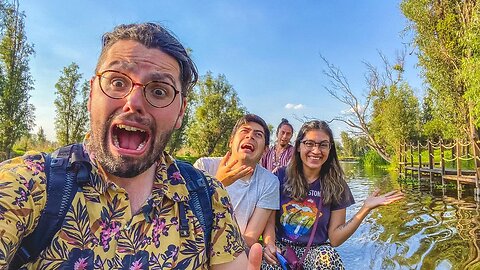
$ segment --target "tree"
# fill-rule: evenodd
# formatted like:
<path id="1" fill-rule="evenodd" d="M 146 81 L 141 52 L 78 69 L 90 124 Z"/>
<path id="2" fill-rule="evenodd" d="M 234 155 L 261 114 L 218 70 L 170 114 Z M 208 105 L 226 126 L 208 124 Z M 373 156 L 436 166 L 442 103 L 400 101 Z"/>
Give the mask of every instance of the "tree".
<path id="1" fill-rule="evenodd" d="M 190 118 L 191 120 L 193 114 L 192 109 L 196 101 L 195 97 L 195 93 L 192 88 L 192 90 L 188 92 L 187 100 L 188 100 L 187 106 L 184 114 L 181 127 L 177 130 L 174 131 L 170 139 L 167 144 L 166 149 L 170 155 L 172 155 L 182 148 L 186 142 L 186 130 L 190 123 Z M 190 48 L 186 48 L 187 53 L 191 56 L 194 51 Z"/>
<path id="2" fill-rule="evenodd" d="M 24 13 L 20 13 L 18 7 L 18 2 L 14 2 L 14 4 L 0 3 L 1 33 L 0 58 L 1 56 L 0 67 L 1 78 L 0 81 L 0 143 L 1 151 L 5 152 L 7 157 L 11 157 L 11 151 L 14 143 L 24 135 L 27 135 L 29 130 L 33 127 L 33 113 L 34 109 L 32 105 L 28 103 L 30 97 L 29 92 L 32 88 L 32 80 L 29 72 L 28 61 L 30 55 L 33 54 L 33 46 L 27 43 L 24 28 Z"/>
<path id="3" fill-rule="evenodd" d="M 437 125 L 441 125 L 444 138 L 465 138 L 469 134 L 477 138 L 475 127 L 480 125 L 480 82 L 477 77 L 480 69 L 479 59 L 480 55 L 480 44 L 479 33 L 480 25 L 479 14 L 480 10 L 478 1 L 470 0 L 461 1 L 455 0 L 436 1 L 430 0 L 403 0 L 400 6 L 403 13 L 410 22 L 406 29 L 414 34 L 412 42 L 416 50 L 424 78 L 429 87 L 427 91 L 430 99 L 432 111 L 431 121 Z"/>
<path id="4" fill-rule="evenodd" d="M 54 102 L 56 109 L 55 124 L 55 128 L 58 142 L 62 145 L 83 141 L 88 124 L 88 114 L 87 107 L 89 88 L 88 81 L 85 80 L 83 84 L 79 86 L 82 76 L 79 72 L 79 66 L 75 63 L 73 63 L 63 69 L 62 74 L 55 85 L 56 91 L 55 93 L 57 96 Z"/>
<path id="5" fill-rule="evenodd" d="M 36 135 L 36 140 L 38 144 L 42 144 L 46 143 L 47 140 L 46 135 L 44 131 L 43 127 L 40 126 L 38 131 Z"/>
<path id="6" fill-rule="evenodd" d="M 246 110 L 241 104 L 240 100 L 235 90 L 228 82 L 225 75 L 218 75 L 216 79 L 212 76 L 211 72 L 207 72 L 200 80 L 196 89 L 197 105 L 194 110 L 195 116 L 187 130 L 189 146 L 201 156 L 224 155 L 228 148 L 228 141 L 232 130 L 237 120 L 245 114 Z"/>
<path id="7" fill-rule="evenodd" d="M 417 136 L 420 123 L 419 116 L 420 112 L 418 102 L 411 89 L 403 79 L 404 53 L 398 54 L 396 64 L 391 65 L 384 55 L 379 53 L 383 61 L 383 72 L 381 72 L 373 65 L 366 63 L 367 71 L 366 79 L 368 91 L 363 101 L 356 96 L 347 79 L 339 68 L 330 63 L 322 56 L 323 60 L 327 67 L 324 73 L 329 79 L 330 85 L 325 87 L 331 96 L 348 106 L 349 110 L 345 115 L 334 119 L 345 123 L 351 128 L 350 133 L 357 137 L 363 137 L 368 145 L 387 161 L 391 162 L 393 156 L 397 153 L 396 148 L 404 140 Z"/>
<path id="8" fill-rule="evenodd" d="M 373 103 L 373 111 L 370 125 L 372 131 L 380 144 L 385 146 L 386 151 L 391 157 L 399 153 L 399 148 L 400 144 L 406 141 L 411 141 L 419 138 L 420 128 L 420 112 L 419 103 L 412 90 L 406 82 L 389 85 L 389 87 L 383 87 L 380 93 L 374 93 L 376 96 Z"/>
<path id="9" fill-rule="evenodd" d="M 342 152 L 343 156 L 351 157 L 354 156 L 354 140 L 351 138 L 350 137 L 347 132 L 343 131 L 342 131 L 340 135 L 341 139 L 342 149 L 343 150 Z"/>
<path id="10" fill-rule="evenodd" d="M 17 0 L 12 4 L 0 2 L 0 67 L 0 153 L 3 152 L 6 158 L 12 157 L 12 147 L 17 140 L 28 133 L 34 127 L 34 106 L 29 103 L 30 96 L 29 92 L 33 89 L 33 81 L 31 77 L 28 64 L 29 58 L 34 52 L 33 45 L 27 43 L 27 38 L 25 32 L 25 14 L 19 11 L 19 4 Z"/>
<path id="11" fill-rule="evenodd" d="M 186 132 L 185 132 L 191 120 L 192 116 L 192 109 L 194 102 L 194 95 L 193 91 L 189 94 L 187 107 L 186 108 L 181 127 L 177 130 L 175 130 L 167 144 L 166 149 L 170 155 L 172 155 L 176 152 L 182 148 L 186 141 Z"/>

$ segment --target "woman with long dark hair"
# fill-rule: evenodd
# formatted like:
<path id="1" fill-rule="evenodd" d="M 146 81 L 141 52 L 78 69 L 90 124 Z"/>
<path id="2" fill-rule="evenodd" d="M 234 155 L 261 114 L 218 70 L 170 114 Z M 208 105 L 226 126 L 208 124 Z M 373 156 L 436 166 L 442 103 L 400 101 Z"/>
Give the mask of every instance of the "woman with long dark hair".
<path id="1" fill-rule="evenodd" d="M 261 269 L 280 269 L 276 253 L 286 250 L 290 253 L 294 252 L 304 269 L 344 269 L 343 264 L 338 254 L 333 247 L 339 246 L 352 235 L 370 211 L 379 206 L 389 204 L 403 198 L 403 194 L 397 190 L 379 196 L 377 190 L 365 200 L 362 207 L 350 220 L 346 222 L 346 208 L 354 203 L 352 194 L 345 180 L 344 174 L 339 162 L 335 147 L 332 131 L 326 122 L 316 120 L 304 123 L 295 141 L 295 152 L 289 165 L 278 170 L 277 175 L 280 181 L 280 210 L 276 212 L 276 216 L 272 215 L 263 236 L 265 245 L 264 254 L 265 261 Z M 291 261 L 291 256 L 283 254 Z"/>

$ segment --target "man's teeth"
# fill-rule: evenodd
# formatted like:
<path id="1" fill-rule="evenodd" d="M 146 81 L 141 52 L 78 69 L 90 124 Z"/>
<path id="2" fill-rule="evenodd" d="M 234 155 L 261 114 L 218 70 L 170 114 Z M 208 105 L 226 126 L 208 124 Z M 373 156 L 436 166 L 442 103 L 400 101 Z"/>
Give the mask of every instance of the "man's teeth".
<path id="1" fill-rule="evenodd" d="M 119 147 L 119 141 L 117 135 L 113 135 L 112 138 L 113 136 L 113 144 L 117 147 Z"/>
<path id="2" fill-rule="evenodd" d="M 136 150 L 140 150 L 145 146 L 145 142 L 143 142 L 139 144 Z"/>
<path id="3" fill-rule="evenodd" d="M 116 126 L 119 128 L 124 129 L 128 131 L 136 131 L 145 132 L 144 130 L 140 129 L 130 126 L 120 124 Z"/>
<path id="4" fill-rule="evenodd" d="M 118 137 L 117 135 L 113 135 L 112 137 L 113 141 L 113 143 L 116 147 L 120 148 L 120 144 L 119 143 Z M 146 142 L 145 141 L 141 143 L 140 143 L 137 148 L 136 150 L 140 150 L 145 146 Z"/>

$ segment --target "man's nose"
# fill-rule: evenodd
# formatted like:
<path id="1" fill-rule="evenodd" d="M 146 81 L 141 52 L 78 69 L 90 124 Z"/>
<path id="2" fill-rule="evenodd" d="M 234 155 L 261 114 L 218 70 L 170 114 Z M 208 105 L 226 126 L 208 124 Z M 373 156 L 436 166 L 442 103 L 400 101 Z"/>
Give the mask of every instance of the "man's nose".
<path id="1" fill-rule="evenodd" d="M 247 133 L 246 136 L 248 138 L 254 138 L 254 131 L 251 131 Z"/>
<path id="2" fill-rule="evenodd" d="M 146 100 L 145 99 L 143 91 L 144 91 L 144 88 L 142 84 L 134 83 L 132 91 L 124 98 L 126 98 L 126 102 L 123 109 L 126 112 L 131 111 L 143 114 L 145 113 Z"/>

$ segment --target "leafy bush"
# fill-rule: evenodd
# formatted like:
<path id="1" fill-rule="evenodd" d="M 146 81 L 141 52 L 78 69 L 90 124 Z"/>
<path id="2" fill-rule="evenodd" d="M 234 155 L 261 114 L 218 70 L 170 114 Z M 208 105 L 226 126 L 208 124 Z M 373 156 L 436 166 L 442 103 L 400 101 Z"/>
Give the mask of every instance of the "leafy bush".
<path id="1" fill-rule="evenodd" d="M 377 152 L 373 150 L 369 150 L 360 160 L 361 163 L 365 166 L 375 166 L 388 165 L 388 164 Z"/>

